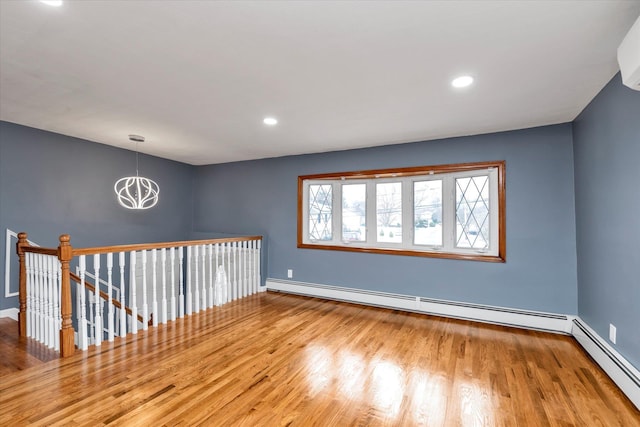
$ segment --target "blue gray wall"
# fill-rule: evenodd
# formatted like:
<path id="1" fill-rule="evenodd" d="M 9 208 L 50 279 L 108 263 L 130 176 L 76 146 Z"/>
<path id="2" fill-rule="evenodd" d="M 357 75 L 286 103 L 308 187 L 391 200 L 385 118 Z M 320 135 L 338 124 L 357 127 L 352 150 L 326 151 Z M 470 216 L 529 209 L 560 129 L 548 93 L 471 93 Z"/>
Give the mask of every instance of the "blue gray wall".
<path id="1" fill-rule="evenodd" d="M 79 247 L 178 240 L 186 239 L 191 231 L 193 166 L 145 155 L 140 155 L 140 173 L 153 179 L 158 183 L 161 191 L 158 205 L 147 211 L 131 211 L 118 206 L 112 186 L 119 177 L 135 174 L 135 156 L 134 152 L 0 121 L 0 228 L 3 244 L 5 230 L 26 231 L 33 240 L 45 246 L 57 247 L 59 234 L 70 233 L 72 245 Z M 4 298 L 5 244 L 0 247 L 0 309 L 17 307 L 17 297 Z"/>
<path id="2" fill-rule="evenodd" d="M 640 93 L 623 86 L 619 74 L 613 79 L 578 117 L 573 123 L 574 139 L 575 184 L 578 266 L 578 314 L 603 338 L 609 338 L 609 323 L 617 326 L 617 345 L 613 346 L 632 363 L 640 368 L 640 263 Z"/>
<path id="3" fill-rule="evenodd" d="M 204 166 L 196 168 L 194 200 L 194 230 L 268 235 L 268 251 L 267 276 L 274 278 L 286 278 L 287 269 L 294 269 L 294 280 L 461 301 L 571 314 L 577 313 L 577 299 L 572 134 L 571 124 L 565 124 L 518 131 L 365 149 Z M 304 249 L 296 248 L 297 180 L 298 175 L 370 169 L 495 160 L 506 160 L 507 209 L 507 262 L 499 264 L 480 262 Z"/>

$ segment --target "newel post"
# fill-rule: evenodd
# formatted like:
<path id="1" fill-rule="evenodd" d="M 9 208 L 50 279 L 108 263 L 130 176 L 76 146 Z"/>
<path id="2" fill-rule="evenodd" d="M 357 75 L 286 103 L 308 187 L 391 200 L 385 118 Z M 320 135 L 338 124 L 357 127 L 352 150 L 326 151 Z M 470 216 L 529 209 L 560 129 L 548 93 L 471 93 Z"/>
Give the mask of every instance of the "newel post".
<path id="1" fill-rule="evenodd" d="M 19 337 L 26 337 L 27 325 L 27 310 L 26 303 L 27 299 L 26 280 L 27 280 L 25 258 L 24 251 L 24 247 L 29 245 L 27 238 L 27 233 L 23 232 L 18 234 L 18 241 L 16 244 L 16 249 L 19 260 L 19 314 L 18 318 L 19 332 Z"/>
<path id="2" fill-rule="evenodd" d="M 58 248 L 58 257 L 61 264 L 61 313 L 62 323 L 60 333 L 60 352 L 62 357 L 72 356 L 75 352 L 74 331 L 72 321 L 72 310 L 71 289 L 69 264 L 72 258 L 72 247 L 70 244 L 70 236 L 66 234 L 59 237 L 60 244 Z"/>

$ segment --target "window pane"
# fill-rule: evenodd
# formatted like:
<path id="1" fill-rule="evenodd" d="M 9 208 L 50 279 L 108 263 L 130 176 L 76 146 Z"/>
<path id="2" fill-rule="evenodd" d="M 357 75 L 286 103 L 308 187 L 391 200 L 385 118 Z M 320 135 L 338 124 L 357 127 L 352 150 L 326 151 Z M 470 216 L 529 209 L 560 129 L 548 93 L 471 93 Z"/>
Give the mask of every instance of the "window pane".
<path id="1" fill-rule="evenodd" d="M 353 241 L 364 242 L 366 239 L 366 184 L 350 184 L 342 186 L 342 237 L 343 241 Z"/>
<path id="2" fill-rule="evenodd" d="M 479 249 L 488 248 L 489 244 L 489 181 L 488 176 L 479 176 L 456 179 L 456 247 Z"/>
<path id="3" fill-rule="evenodd" d="M 443 235 L 442 224 L 442 180 L 431 180 L 429 181 L 414 182 L 414 244 L 419 245 L 423 245 L 442 246 Z"/>
<path id="4" fill-rule="evenodd" d="M 314 240 L 332 240 L 332 184 L 322 184 L 320 185 L 309 185 L 309 239 Z"/>
<path id="5" fill-rule="evenodd" d="M 401 185 L 400 181 L 395 183 L 384 183 L 376 184 L 376 208 L 377 222 L 377 242 L 383 242 L 402 243 L 402 206 Z"/>

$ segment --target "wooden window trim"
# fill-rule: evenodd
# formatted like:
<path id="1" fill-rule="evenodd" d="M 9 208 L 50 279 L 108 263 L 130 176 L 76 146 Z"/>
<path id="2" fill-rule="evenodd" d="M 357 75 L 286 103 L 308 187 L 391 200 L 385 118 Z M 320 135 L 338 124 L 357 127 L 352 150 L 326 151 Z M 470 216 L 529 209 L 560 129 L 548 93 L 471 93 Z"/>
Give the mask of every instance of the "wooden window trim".
<path id="1" fill-rule="evenodd" d="M 358 171 L 305 175 L 298 177 L 297 225 L 297 248 L 329 250 L 394 255 L 413 256 L 502 263 L 506 262 L 506 161 L 490 161 L 486 162 L 463 163 L 401 168 Z M 498 256 L 488 255 L 455 253 L 435 251 L 422 251 L 405 249 L 361 247 L 304 243 L 303 229 L 304 213 L 304 182 L 308 180 L 337 180 L 389 178 L 471 171 L 488 169 L 496 167 L 498 184 Z"/>

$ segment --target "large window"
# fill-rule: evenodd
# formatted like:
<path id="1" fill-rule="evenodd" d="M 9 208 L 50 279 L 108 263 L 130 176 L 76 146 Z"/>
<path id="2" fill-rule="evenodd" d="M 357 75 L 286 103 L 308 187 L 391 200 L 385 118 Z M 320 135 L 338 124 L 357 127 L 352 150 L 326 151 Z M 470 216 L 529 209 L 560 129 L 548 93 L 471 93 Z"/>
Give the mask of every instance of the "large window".
<path id="1" fill-rule="evenodd" d="M 369 252 L 500 262 L 505 262 L 505 161 L 490 162 L 445 165 L 301 176 L 298 180 L 298 247 L 307 248 Z"/>

